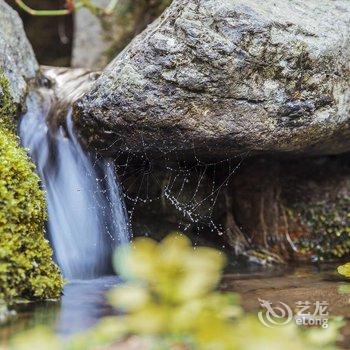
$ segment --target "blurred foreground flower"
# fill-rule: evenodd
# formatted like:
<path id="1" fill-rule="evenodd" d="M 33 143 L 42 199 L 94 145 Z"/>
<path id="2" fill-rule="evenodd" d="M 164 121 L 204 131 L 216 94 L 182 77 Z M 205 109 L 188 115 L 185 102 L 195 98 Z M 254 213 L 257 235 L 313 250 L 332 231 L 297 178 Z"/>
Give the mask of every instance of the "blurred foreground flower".
<path id="1" fill-rule="evenodd" d="M 139 282 L 144 286 L 158 294 L 166 301 L 178 303 L 185 302 L 189 299 L 202 297 L 215 288 L 221 277 L 222 270 L 226 263 L 226 258 L 222 253 L 214 249 L 205 247 L 193 248 L 190 240 L 185 235 L 174 233 L 165 238 L 162 242 L 158 243 L 152 239 L 144 238 L 137 239 L 134 244 L 118 249 L 115 255 L 115 267 L 118 273 L 127 280 Z"/>
<path id="2" fill-rule="evenodd" d="M 257 315 L 244 315 L 236 294 L 218 292 L 217 288 L 225 262 L 225 257 L 219 252 L 210 248 L 193 248 L 189 239 L 180 234 L 172 234 L 159 243 L 147 238 L 138 239 L 129 246 L 118 249 L 114 261 L 117 272 L 125 279 L 125 283 L 115 287 L 108 295 L 110 303 L 123 314 L 105 318 L 89 331 L 73 337 L 67 341 L 59 341 L 52 331 L 45 329 L 39 329 L 16 336 L 11 345 L 11 349 L 20 350 L 34 349 L 71 350 L 112 350 L 116 349 L 165 350 L 288 350 L 326 350 L 337 349 L 335 344 L 342 322 L 331 322 L 328 329 L 301 330 L 292 322 L 283 327 L 267 328 L 258 321 Z"/>
<path id="3" fill-rule="evenodd" d="M 221 275 L 226 260 L 223 254 L 213 249 L 202 247 L 194 249 L 189 239 L 183 235 L 173 234 L 167 237 L 159 244 L 153 240 L 145 238 L 137 240 L 131 247 L 125 247 L 117 252 L 115 258 L 115 269 L 129 282 L 116 288 L 109 294 L 109 300 L 113 306 L 124 311 L 124 323 L 128 325 L 130 333 L 139 335 L 166 338 L 170 336 L 180 339 L 185 339 L 187 343 L 200 345 L 204 349 L 226 349 L 232 340 L 233 335 L 231 321 L 242 313 L 238 303 L 238 297 L 234 294 L 219 293 L 215 291 Z"/>
<path id="4" fill-rule="evenodd" d="M 350 278 L 350 263 L 347 263 L 343 265 L 340 265 L 337 269 L 338 273 L 346 277 Z"/>
<path id="5" fill-rule="evenodd" d="M 40 350 L 59 350 L 63 349 L 62 345 L 59 340 L 50 329 L 42 326 L 39 326 L 34 329 L 29 331 L 25 331 L 18 335 L 12 340 L 10 348 L 18 350 L 27 350 L 31 349 Z"/>

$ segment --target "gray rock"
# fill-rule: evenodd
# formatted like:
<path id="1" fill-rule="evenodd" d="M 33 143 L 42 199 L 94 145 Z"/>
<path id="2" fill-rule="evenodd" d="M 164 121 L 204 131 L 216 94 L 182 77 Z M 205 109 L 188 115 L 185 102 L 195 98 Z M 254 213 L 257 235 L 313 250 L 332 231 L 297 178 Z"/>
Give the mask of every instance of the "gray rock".
<path id="1" fill-rule="evenodd" d="M 27 89 L 27 82 L 35 77 L 39 67 L 34 55 L 32 48 L 26 37 L 20 17 L 13 9 L 2 0 L 0 0 L 0 70 L 8 78 L 10 86 L 10 91 L 15 103 L 22 103 Z"/>
<path id="2" fill-rule="evenodd" d="M 120 151 L 168 153 L 175 150 L 176 155 L 196 155 L 225 157 L 244 152 L 252 153 L 335 154 L 350 150 L 350 2 L 346 0 L 264 0 L 175 0 L 162 16 L 135 39 L 107 68 L 92 88 L 75 106 L 75 123 L 86 143 L 101 150 L 107 148 L 112 155 Z"/>
<path id="3" fill-rule="evenodd" d="M 96 16 L 86 9 L 82 9 L 74 13 L 74 36 L 72 58 L 72 66 L 77 68 L 98 69 L 104 68 L 115 56 L 125 48 L 136 35 L 140 33 L 152 22 L 158 17 L 171 2 L 171 0 L 118 0 L 115 8 L 110 14 L 101 16 Z M 107 8 L 111 0 L 93 0 L 92 2 L 97 6 L 101 8 Z"/>
<path id="4" fill-rule="evenodd" d="M 66 125 L 67 112 L 71 107 L 71 105 L 87 91 L 100 74 L 97 72 L 92 72 L 86 69 L 78 68 L 57 67 L 41 66 L 41 71 L 43 80 L 46 79 L 46 84 L 49 88 L 49 90 L 45 89 L 44 94 L 50 93 L 51 105 L 51 109 L 55 112 L 49 119 L 51 126 Z"/>
<path id="5" fill-rule="evenodd" d="M 106 53 L 112 46 L 112 42 L 107 37 L 100 19 L 94 15 L 88 10 L 83 8 L 74 14 L 74 34 L 72 58 L 72 66 L 77 68 L 98 69 L 105 67 L 109 61 Z M 94 0 L 93 3 L 98 6 L 103 7 L 107 6 L 109 2 L 108 0 Z"/>

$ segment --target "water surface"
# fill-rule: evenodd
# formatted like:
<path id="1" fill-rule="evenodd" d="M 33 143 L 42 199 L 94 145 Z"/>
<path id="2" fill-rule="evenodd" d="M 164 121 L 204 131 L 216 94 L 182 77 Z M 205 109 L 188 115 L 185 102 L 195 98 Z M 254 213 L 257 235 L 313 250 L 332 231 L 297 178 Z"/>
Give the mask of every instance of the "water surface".
<path id="1" fill-rule="evenodd" d="M 335 265 L 324 265 L 320 266 L 304 266 L 284 268 L 280 267 L 266 269 L 250 269 L 241 273 L 234 272 L 226 273 L 221 284 L 221 289 L 225 291 L 232 291 L 240 294 L 243 307 L 248 312 L 257 313 L 260 308 L 259 299 L 268 300 L 275 304 L 282 302 L 287 304 L 293 309 L 298 301 L 307 301 L 312 304 L 318 301 L 327 301 L 329 305 L 328 309 L 330 317 L 343 316 L 347 322 L 347 326 L 343 330 L 344 338 L 343 347 L 347 349 L 346 344 L 350 344 L 350 294 L 345 293 L 348 286 L 335 271 Z M 33 303 L 17 306 L 18 316 L 0 328 L 0 339 L 5 343 L 11 335 L 21 330 L 30 328 L 36 325 L 49 325 L 59 335 L 65 337 L 86 330 L 95 324 L 101 317 L 113 314 L 113 310 L 108 304 L 105 297 L 106 291 L 119 282 L 117 277 L 110 276 L 92 280 L 74 281 L 67 285 L 64 290 L 64 294 L 60 302 Z"/>
<path id="2" fill-rule="evenodd" d="M 76 280 L 69 283 L 65 286 L 62 297 L 60 301 L 56 301 L 34 302 L 19 304 L 14 307 L 17 312 L 17 316 L 10 319 L 8 323 L 0 327 L 0 340 L 4 345 L 12 335 L 21 331 L 29 329 L 35 326 L 48 326 L 56 332 L 59 336 L 66 337 L 84 331 L 95 325 L 98 320 L 105 316 L 114 314 L 114 311 L 106 301 L 106 292 L 120 282 L 117 276 L 105 276 L 97 279 L 87 280 Z"/>

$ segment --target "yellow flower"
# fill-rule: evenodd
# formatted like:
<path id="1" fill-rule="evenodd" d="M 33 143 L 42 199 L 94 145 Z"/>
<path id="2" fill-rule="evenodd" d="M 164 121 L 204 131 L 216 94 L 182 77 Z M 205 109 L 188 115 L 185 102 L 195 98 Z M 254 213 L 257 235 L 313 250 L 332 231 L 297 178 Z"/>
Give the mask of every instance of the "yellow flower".
<path id="1" fill-rule="evenodd" d="M 115 344 L 118 340 L 127 335 L 128 330 L 125 324 L 122 319 L 118 317 L 109 316 L 103 318 L 99 323 L 92 328 L 86 332 L 80 333 L 72 337 L 67 341 L 61 342 L 60 350 L 94 350 L 101 349 L 110 345 Z M 48 342 L 46 349 L 51 349 Z"/>
<path id="2" fill-rule="evenodd" d="M 195 344 L 201 344 L 201 349 L 233 349 L 226 346 L 232 338 L 230 334 L 231 320 L 241 314 L 241 309 L 238 305 L 238 299 L 235 294 L 223 294 L 214 291 L 220 279 L 225 262 L 225 256 L 214 249 L 202 247 L 194 249 L 189 239 L 182 234 L 171 234 L 159 243 L 147 238 L 137 239 L 130 248 L 123 248 L 118 251 L 115 258 L 116 268 L 128 282 L 124 285 L 117 287 L 109 293 L 109 299 L 113 306 L 124 310 L 128 313 L 122 316 L 130 334 L 164 338 L 174 336 L 189 339 Z"/>
<path id="3" fill-rule="evenodd" d="M 124 310 L 128 312 L 138 310 L 146 306 L 150 301 L 150 296 L 147 290 L 143 287 L 139 285 L 128 283 L 130 284 L 125 284 L 115 288 L 108 294 L 108 299 L 112 305 L 116 307 Z"/>
<path id="4" fill-rule="evenodd" d="M 303 350 L 336 349 L 335 343 L 338 338 L 340 323 L 335 323 L 326 330 L 311 329 L 301 332 L 293 321 L 284 327 L 269 328 L 262 325 L 255 314 L 245 315 L 239 305 L 238 295 L 231 293 L 223 293 L 215 290 L 225 263 L 225 257 L 215 250 L 208 248 L 193 249 L 189 240 L 182 235 L 172 234 L 159 243 L 145 238 L 136 240 L 131 247 L 119 249 L 115 257 L 115 266 L 127 283 L 115 287 L 108 295 L 109 303 L 125 313 L 103 319 L 96 327 L 84 334 L 75 336 L 69 342 L 57 344 L 58 340 L 48 331 L 30 333 L 28 338 L 23 339 L 28 342 L 19 342 L 21 347 L 10 347 L 15 350 L 38 349 L 94 350 L 105 348 L 124 348 L 125 342 L 136 337 L 142 345 L 137 347 L 148 350 L 161 349 L 232 350 Z M 17 342 L 22 339 L 19 335 Z"/>
<path id="5" fill-rule="evenodd" d="M 115 254 L 114 259 L 114 263 L 116 271 L 120 274 L 120 276 L 128 280 L 139 279 L 148 279 L 152 278 L 155 266 L 156 266 L 157 246 L 156 242 L 150 239 L 144 238 L 139 238 L 135 243 L 130 246 L 126 245 L 119 248 Z"/>
<path id="6" fill-rule="evenodd" d="M 350 279 L 350 263 L 345 263 L 347 264 L 342 265 L 337 268 L 338 273 L 346 277 L 349 277 Z"/>
<path id="7" fill-rule="evenodd" d="M 213 249 L 203 247 L 194 249 L 189 239 L 183 235 L 179 234 L 171 234 L 158 244 L 154 240 L 147 238 L 137 239 L 132 245 L 132 247 L 119 249 L 115 257 L 115 265 L 118 272 L 125 278 L 129 280 L 138 280 L 148 285 L 149 288 L 169 301 L 176 302 L 186 301 L 190 298 L 196 298 L 204 295 L 215 288 L 220 279 L 222 269 L 226 260 L 223 254 Z"/>
<path id="8" fill-rule="evenodd" d="M 21 334 L 16 336 L 11 342 L 10 347 L 13 350 L 33 350 L 31 349 L 40 350 L 48 350 L 48 344 L 50 344 L 50 350 L 61 350 L 62 346 L 59 340 L 53 331 L 43 326 L 41 327 L 38 326 L 34 329 L 26 332 L 21 333 Z"/>

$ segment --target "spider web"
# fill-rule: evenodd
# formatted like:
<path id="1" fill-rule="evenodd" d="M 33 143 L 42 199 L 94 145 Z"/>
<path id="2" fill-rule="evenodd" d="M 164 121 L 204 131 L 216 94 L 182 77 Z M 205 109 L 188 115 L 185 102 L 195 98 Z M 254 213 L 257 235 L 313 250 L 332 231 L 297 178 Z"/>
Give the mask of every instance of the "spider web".
<path id="1" fill-rule="evenodd" d="M 118 176 L 115 180 L 121 184 L 129 218 L 130 229 L 135 236 L 144 235 L 161 237 L 153 231 L 153 226 L 145 225 L 140 229 L 140 222 L 147 218 L 160 226 L 167 226 L 189 235 L 195 245 L 199 244 L 204 237 L 213 243 L 218 241 L 222 248 L 226 248 L 227 241 L 224 239 L 226 231 L 224 216 L 225 216 L 224 191 L 228 189 L 230 182 L 249 154 L 245 153 L 213 162 L 200 159 L 194 146 L 191 157 L 186 160 L 182 159 L 177 151 L 161 151 L 159 155 L 151 155 L 145 151 L 138 153 L 130 152 L 126 154 L 120 151 L 114 156 L 112 160 L 116 167 Z M 105 151 L 112 147 L 116 142 L 112 142 Z M 103 156 L 98 155 L 97 159 Z"/>

